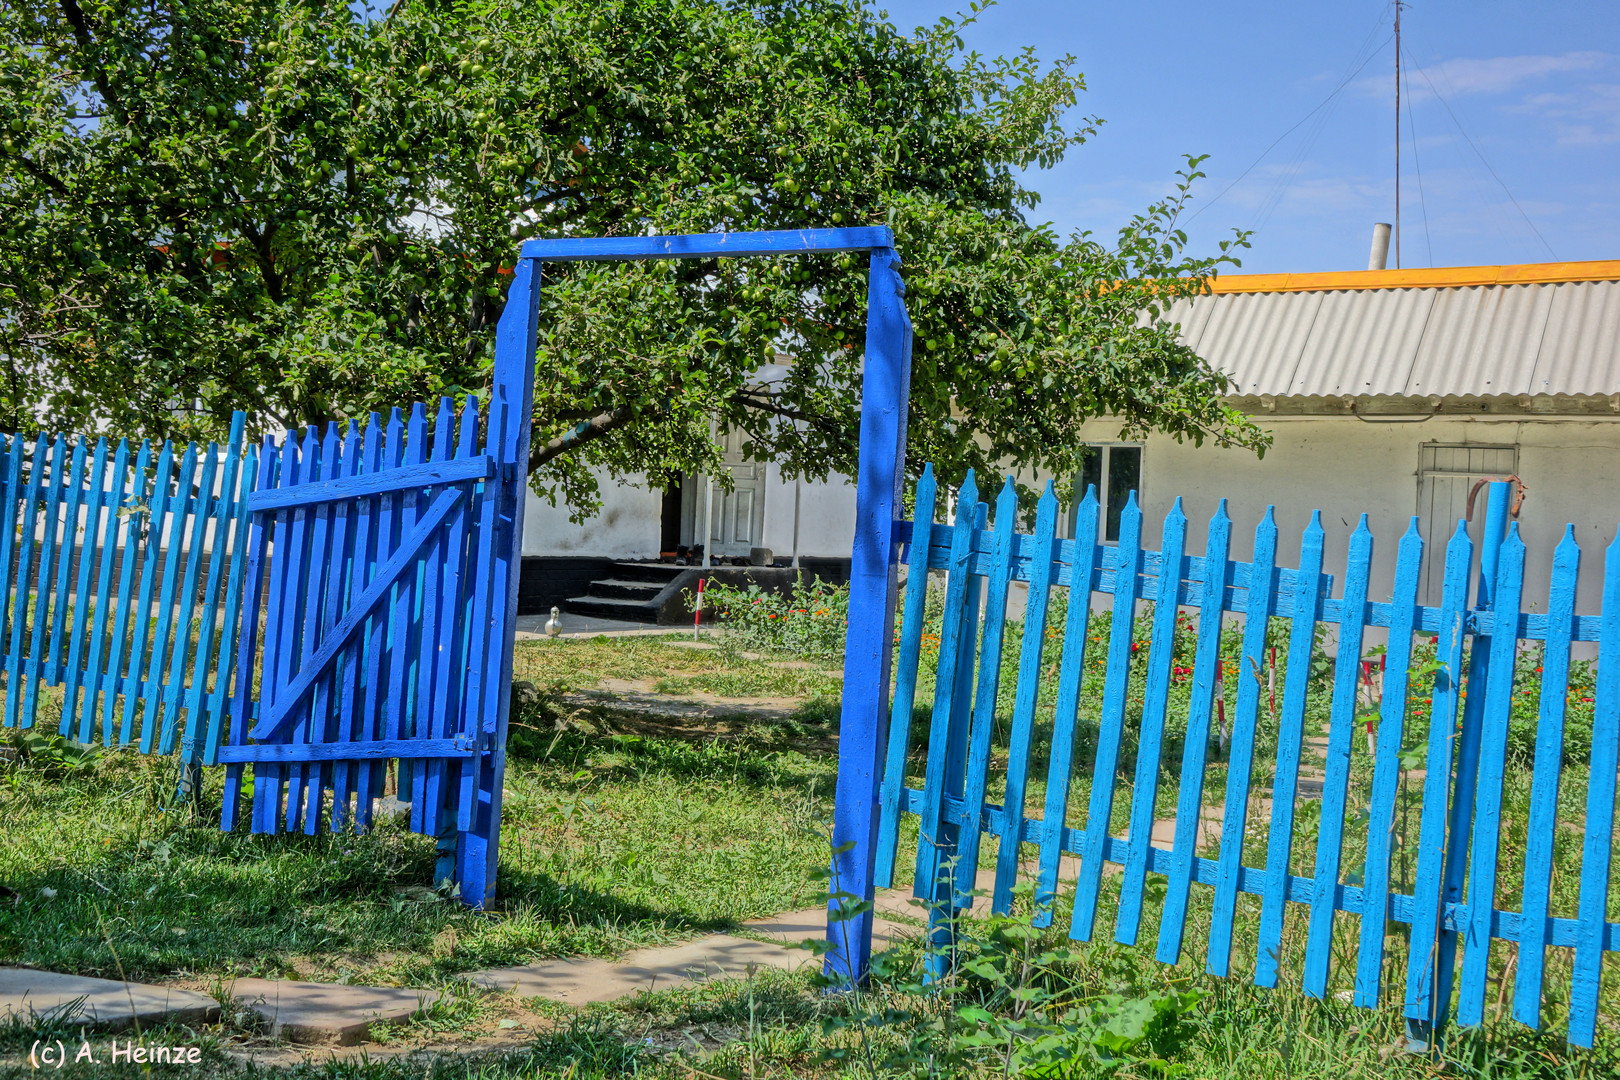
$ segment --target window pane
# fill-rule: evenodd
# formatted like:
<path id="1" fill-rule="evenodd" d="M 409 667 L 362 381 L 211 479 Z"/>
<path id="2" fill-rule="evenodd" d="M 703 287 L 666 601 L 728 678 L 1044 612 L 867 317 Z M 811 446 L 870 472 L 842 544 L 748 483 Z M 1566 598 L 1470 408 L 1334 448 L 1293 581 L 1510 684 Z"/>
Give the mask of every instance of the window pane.
<path id="1" fill-rule="evenodd" d="M 1127 501 L 1129 492 L 1140 489 L 1141 447 L 1114 446 L 1110 448 L 1108 467 L 1108 498 L 1106 532 L 1106 540 L 1117 541 L 1119 537 L 1119 526 L 1121 513 Z"/>
<path id="2" fill-rule="evenodd" d="M 1077 499 L 1083 498 L 1089 487 L 1097 485 L 1099 500 L 1102 496 L 1101 481 L 1102 449 L 1097 447 L 1086 447 L 1082 471 L 1078 480 L 1076 495 Z"/>
<path id="3" fill-rule="evenodd" d="M 1077 533 L 1076 523 L 1079 503 L 1083 500 L 1089 488 L 1093 486 L 1100 486 L 1102 452 L 1101 448 L 1088 446 L 1083 448 L 1083 462 L 1081 471 L 1074 479 L 1073 500 L 1070 507 L 1068 537 L 1073 538 Z M 1100 489 L 1097 496 L 1101 499 L 1104 494 Z"/>

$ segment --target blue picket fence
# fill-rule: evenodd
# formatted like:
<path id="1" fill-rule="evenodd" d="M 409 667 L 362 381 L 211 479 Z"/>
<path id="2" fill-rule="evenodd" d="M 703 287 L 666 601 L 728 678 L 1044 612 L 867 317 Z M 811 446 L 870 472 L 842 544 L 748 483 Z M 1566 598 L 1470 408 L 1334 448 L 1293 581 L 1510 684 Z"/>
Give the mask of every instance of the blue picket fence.
<path id="1" fill-rule="evenodd" d="M 1546 613 L 1521 611 L 1526 548 L 1507 521 L 1507 484 L 1493 485 L 1475 597 L 1469 598 L 1475 546 L 1461 523 L 1446 550 L 1443 598 L 1438 608 L 1417 603 L 1423 543 L 1415 525 L 1400 539 L 1393 591 L 1387 601 L 1368 595 L 1373 539 L 1364 519 L 1350 539 L 1342 591 L 1322 572 L 1324 535 L 1318 518 L 1304 531 L 1298 568 L 1276 565 L 1278 530 L 1269 512 L 1256 529 L 1251 561 L 1228 558 L 1233 529 L 1223 504 L 1210 523 L 1203 555 L 1186 551 L 1187 521 L 1178 504 L 1165 520 L 1159 551 L 1147 550 L 1135 495 L 1123 512 L 1117 547 L 1098 544 L 1095 492 L 1080 505 L 1076 538 L 1056 538 L 1057 501 L 1050 488 L 1040 502 L 1032 535 L 1017 532 L 1017 500 L 1010 479 L 997 500 L 992 527 L 969 473 L 949 525 L 933 520 L 938 494 L 931 467 L 916 486 L 915 521 L 899 525 L 907 569 L 875 853 L 876 885 L 893 883 L 902 816 L 920 818 L 913 887 L 944 944 L 952 917 L 972 905 L 982 836 L 994 847 L 991 909 L 1009 913 L 1019 881 L 1031 879 L 1038 923 L 1052 923 L 1062 867 L 1077 864 L 1068 933 L 1090 941 L 1104 900 L 1105 868 L 1118 867 L 1114 939 L 1135 945 L 1144 920 L 1149 874 L 1162 876 L 1156 959 L 1177 963 L 1190 935 L 1203 934 L 1209 972 L 1229 974 L 1239 895 L 1260 897 L 1254 982 L 1276 987 L 1286 966 L 1308 996 L 1329 994 L 1340 913 L 1359 918 L 1348 947 L 1354 1002 L 1368 1008 L 1399 992 L 1415 1038 L 1428 1039 L 1454 1008 L 1460 1024 L 1483 1022 L 1491 978 L 1513 979 L 1512 1016 L 1534 1027 L 1541 1023 L 1549 945 L 1572 949 L 1567 990 L 1569 1041 L 1590 1047 L 1595 1033 L 1604 952 L 1620 950 L 1620 925 L 1607 921 L 1620 734 L 1620 539 L 1608 550 L 1601 616 L 1574 614 L 1580 551 L 1570 531 L 1555 552 Z M 1570 767 L 1563 757 L 1571 643 L 1599 643 L 1583 822 L 1581 866 L 1559 868 L 1578 877 L 1578 909 L 1572 917 L 1549 914 L 1559 788 Z M 1518 909 L 1502 909 L 1500 858 L 1510 711 L 1520 641 L 1545 644 Z M 1218 852 L 1197 855 L 1220 674 L 1219 637 L 1229 615 L 1242 626 Z M 1334 659 L 1315 845 L 1299 841 L 1303 754 L 1317 628 L 1331 627 Z M 1358 680 L 1367 627 L 1388 629 L 1387 662 L 1369 785 L 1349 805 L 1358 726 Z M 945 570 L 947 579 L 921 785 L 906 786 L 924 637 L 928 570 Z M 1424 771 L 1409 893 L 1391 880 L 1402 752 L 1420 754 Z M 1011 583 L 1029 583 L 1010 722 L 996 713 Z M 1097 714 L 1082 716 L 1080 698 L 1096 595 L 1110 597 L 1105 680 Z M 1265 745 L 1257 734 L 1269 640 L 1280 620 L 1287 631 L 1281 712 Z M 1257 751 L 1274 752 L 1273 778 L 1257 792 L 1271 804 L 1262 858 L 1243 859 Z M 1179 761 L 1166 753 L 1166 723 L 1172 678 L 1192 680 Z M 1173 838 L 1166 847 L 1151 840 L 1160 775 L 1179 775 Z M 1037 729 L 1037 703 L 1050 651 L 1059 652 L 1052 716 Z M 1034 815 L 1027 805 L 1036 741 L 1048 742 L 1044 794 Z M 1433 636 L 1437 660 L 1409 680 L 1414 634 Z M 1292 909 L 1305 921 L 1303 956 L 1284 956 L 1285 923 Z M 1117 784 L 1135 742 L 1126 828 L 1118 830 Z M 1507 977 L 1490 967 L 1492 940 L 1512 943 L 1517 971 Z M 1149 646 L 1133 659 L 1133 629 L 1144 601 L 1152 605 Z M 1404 937 L 1402 988 L 1385 987 L 1391 941 Z M 1175 638 L 1196 634 L 1192 672 L 1174 670 Z M 1427 741 L 1407 749 L 1404 728 L 1411 711 L 1428 717 Z M 1062 631 L 1046 625 L 1054 590 L 1070 589 Z M 1188 919 L 1195 884 L 1207 889 L 1208 921 Z M 1076 757 L 1079 724 L 1096 740 L 1091 761 Z M 1355 876 L 1346 869 L 1347 839 L 1365 852 Z M 1084 804 L 1070 808 L 1075 776 L 1090 780 Z M 1007 727 L 1005 748 L 992 748 L 998 722 Z M 993 781 L 1005 790 L 999 805 L 986 798 Z"/>
<path id="2" fill-rule="evenodd" d="M 242 448 L 243 414 L 237 413 L 226 447 L 160 444 L 40 435 L 30 442 L 17 435 L 6 438 L 0 466 L 0 639 L 5 649 L 4 727 L 33 728 L 49 687 L 62 689 L 50 707 L 60 709 L 56 732 L 82 744 L 138 747 L 143 753 L 180 753 L 189 762 L 200 762 L 218 743 L 232 686 L 243 574 L 242 552 L 256 451 Z"/>
<path id="3" fill-rule="evenodd" d="M 4 727 L 31 729 L 43 713 L 71 741 L 180 757 L 191 766 L 225 765 L 222 828 L 237 827 L 244 797 L 250 798 L 252 832 L 367 827 L 388 783 L 411 809 L 408 827 L 456 844 L 454 878 L 467 902 L 480 906 L 493 898 L 511 654 L 525 433 L 513 433 L 521 414 L 504 407 L 487 416 L 471 398 L 458 410 L 445 398 L 431 418 L 426 408 L 265 439 L 263 447 L 243 446 L 244 415 L 236 413 L 227 447 L 117 442 L 68 436 L 10 437 L 0 448 L 0 632 Z M 200 773 L 183 772 L 182 789 L 191 791 Z"/>
<path id="4" fill-rule="evenodd" d="M 1538 1025 L 1549 984 L 1548 947 L 1569 949 L 1569 1040 L 1593 1043 L 1605 953 L 1620 950 L 1620 925 L 1607 921 L 1620 741 L 1620 540 L 1607 551 L 1601 615 L 1574 614 L 1580 552 L 1571 535 L 1557 548 L 1547 613 L 1523 612 L 1524 546 L 1507 524 L 1506 485 L 1493 486 L 1480 553 L 1461 528 L 1447 547 L 1441 605 L 1417 604 L 1422 542 L 1415 529 L 1403 536 L 1390 600 L 1368 596 L 1373 539 L 1364 522 L 1351 539 L 1342 590 L 1323 571 L 1324 532 L 1313 520 L 1296 569 L 1276 565 L 1277 527 L 1267 515 L 1248 562 L 1228 558 L 1233 523 L 1217 512 L 1202 555 L 1189 554 L 1180 506 L 1166 519 L 1159 551 L 1147 550 L 1134 496 L 1123 515 L 1118 546 L 1098 543 L 1094 494 L 1081 505 L 1079 537 L 1059 540 L 1052 492 L 1040 501 L 1033 534 L 1020 534 L 1011 486 L 998 498 L 993 529 L 970 476 L 958 496 L 954 524 L 936 523 L 933 470 L 916 487 L 916 521 L 898 523 L 911 337 L 897 255 L 887 228 L 525 242 L 497 332 L 495 373 L 487 405 L 393 419 L 242 448 L 240 415 L 226 449 L 9 437 L 0 448 L 0 647 L 5 647 L 3 724 L 27 729 L 58 686 L 62 735 L 227 765 L 225 828 L 235 824 L 251 765 L 255 831 L 364 823 L 380 790 L 379 762 L 397 759 L 414 829 L 454 839 L 455 879 L 469 905 L 494 900 L 541 262 L 768 256 L 800 252 L 868 252 L 870 270 L 850 616 L 833 829 L 833 881 L 860 901 L 893 881 L 903 815 L 920 818 L 914 891 L 932 907 L 936 936 L 972 901 L 981 837 L 994 842 L 993 909 L 1007 912 L 1020 877 L 1032 877 L 1039 920 L 1050 924 L 1063 870 L 1078 861 L 1069 933 L 1089 940 L 1118 867 L 1115 938 L 1133 944 L 1152 905 L 1159 904 L 1158 959 L 1177 962 L 1189 935 L 1203 934 L 1211 972 L 1229 973 L 1240 896 L 1260 898 L 1254 979 L 1281 983 L 1289 912 L 1306 921 L 1298 978 L 1307 995 L 1329 993 L 1339 912 L 1359 918 L 1350 947 L 1355 1002 L 1371 1007 L 1384 995 L 1392 925 L 1405 926 L 1403 1005 L 1417 1036 L 1430 1037 L 1454 1011 L 1466 1025 L 1484 1019 L 1493 940 L 1515 948 L 1513 1016 Z M 1519 642 L 1542 641 L 1545 649 L 1518 911 L 1498 907 L 1508 734 Z M 1299 792 L 1315 630 L 1325 624 L 1336 639 L 1322 791 L 1310 872 L 1295 872 Z M 1224 619 L 1241 619 L 1241 645 L 1218 851 L 1197 854 Z M 1558 820 L 1572 643 L 1597 642 L 1598 664 L 1582 824 Z M 1350 815 L 1359 662 L 1368 626 L 1389 631 L 1388 664 L 1363 815 Z M 1411 892 L 1392 879 L 1394 819 L 1407 716 L 1420 696 L 1428 726 Z M 947 585 L 921 786 L 906 785 L 930 569 L 946 570 Z M 1105 679 L 1090 762 L 1080 760 L 1077 738 L 1094 594 L 1111 598 Z M 828 973 L 853 983 L 869 972 L 871 908 L 830 902 Z M 1196 645 L 1179 763 L 1163 759 L 1180 608 L 1192 608 Z M 1017 580 L 1030 584 L 1006 748 L 995 740 L 1008 593 Z M 1260 746 L 1260 671 L 1276 621 L 1288 623 L 1283 700 L 1273 743 Z M 1258 751 L 1275 752 L 1263 861 L 1245 860 L 1244 839 Z M 1582 849 L 1574 914 L 1553 914 L 1555 833 L 1578 827 Z M 1068 588 L 1052 721 L 1038 731 L 1052 596 Z M 1173 841 L 1160 847 L 1151 838 L 1160 772 L 1180 768 Z M 888 691 L 898 544 L 909 567 L 892 698 Z M 1415 632 L 1435 637 L 1438 662 L 1409 679 Z M 1125 829 L 1112 829 L 1120 770 L 1134 758 Z M 1028 806 L 1039 739 L 1049 743 L 1039 817 Z M 1138 602 L 1154 604 L 1149 647 L 1132 660 Z M 1364 854 L 1354 881 L 1345 864 L 1347 836 Z M 1090 785 L 1070 822 L 1075 777 Z M 1163 877 L 1163 901 L 1150 900 L 1149 873 Z M 1209 919 L 1190 919 L 1197 884 Z"/>

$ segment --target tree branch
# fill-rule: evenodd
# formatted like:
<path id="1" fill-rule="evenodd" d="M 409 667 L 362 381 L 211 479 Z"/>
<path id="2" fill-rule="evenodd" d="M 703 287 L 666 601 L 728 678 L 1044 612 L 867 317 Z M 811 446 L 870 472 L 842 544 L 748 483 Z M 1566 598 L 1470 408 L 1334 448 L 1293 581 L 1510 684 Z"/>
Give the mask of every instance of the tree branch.
<path id="1" fill-rule="evenodd" d="M 747 392 L 740 392 L 732 395 L 732 400 L 748 408 L 769 413 L 786 418 L 807 423 L 815 423 L 817 418 L 799 411 L 777 405 L 768 397 L 761 399 Z"/>
<path id="2" fill-rule="evenodd" d="M 815 430 L 831 440 L 837 440 L 843 433 L 826 416 L 805 413 L 778 405 L 768 396 L 764 401 L 744 391 L 732 395 L 731 400 L 746 408 L 778 416 L 805 424 L 807 428 Z"/>
<path id="3" fill-rule="evenodd" d="M 92 69 L 92 79 L 104 101 L 119 114 L 120 120 L 127 122 L 127 113 L 113 92 L 103 67 L 94 61 L 91 55 L 97 45 L 90 33 L 88 21 L 76 0 L 62 0 L 61 6 L 66 19 L 73 29 L 74 36 L 85 55 L 85 61 Z"/>
<path id="4" fill-rule="evenodd" d="M 66 197 L 70 195 L 69 189 L 61 181 L 24 155 L 20 153 L 17 156 L 24 169 L 60 196 Z"/>
<path id="5" fill-rule="evenodd" d="M 635 418 L 629 406 L 620 406 L 614 409 L 600 413 L 577 425 L 569 431 L 531 450 L 529 461 L 529 470 L 536 470 L 550 461 L 587 443 L 602 437 L 630 423 Z"/>
<path id="6" fill-rule="evenodd" d="M 245 222 L 241 226 L 241 231 L 253 247 L 257 256 L 258 267 L 266 288 L 266 293 L 275 304 L 280 305 L 284 299 L 281 279 L 274 267 L 272 244 L 276 227 L 272 222 L 261 232 Z"/>

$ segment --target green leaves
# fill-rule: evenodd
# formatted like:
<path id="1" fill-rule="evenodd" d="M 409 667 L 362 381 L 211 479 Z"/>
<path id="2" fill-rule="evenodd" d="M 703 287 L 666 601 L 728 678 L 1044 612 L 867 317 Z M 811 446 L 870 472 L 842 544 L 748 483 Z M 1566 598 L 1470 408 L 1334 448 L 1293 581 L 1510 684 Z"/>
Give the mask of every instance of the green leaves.
<path id="1" fill-rule="evenodd" d="M 1151 987 L 1138 986 L 1130 954 L 1113 945 L 1071 950 L 1056 931 L 1035 929 L 1029 916 L 970 916 L 965 911 L 944 920 L 944 944 L 923 944 L 921 954 L 907 945 L 872 956 L 872 986 L 850 995 L 847 1015 L 829 1017 L 822 1026 L 837 1043 L 821 1052 L 831 1062 L 861 1060 L 866 1076 L 980 1076 L 990 1074 L 1041 1077 L 1136 1075 L 1139 1067 L 1158 1075 L 1183 1075 L 1189 1068 L 1176 1061 L 1200 1025 L 1200 1005 L 1210 996 L 1202 990 L 1180 990 L 1170 969 Z M 937 972 L 932 980 L 923 978 L 925 968 Z"/>
<path id="2" fill-rule="evenodd" d="M 1018 181 L 1023 167 L 1055 163 L 1096 128 L 1066 120 L 1084 85 L 1067 60 L 1043 69 L 1030 54 L 990 59 L 965 53 L 949 19 L 907 37 L 852 0 L 745 6 L 713 0 L 547 0 L 525 5 L 396 5 L 385 18 L 345 6 L 270 0 L 204 0 L 188 6 L 21 4 L 0 15 L 1 265 L 0 424 L 109 425 L 132 434 L 202 439 L 225 432 L 232 409 L 246 408 L 260 430 L 345 418 L 489 382 L 494 331 L 521 238 L 889 224 L 897 235 L 916 333 L 908 466 L 933 459 L 948 476 L 996 462 L 1074 472 L 1084 420 L 1107 413 L 1125 428 L 1260 448 L 1264 437 L 1220 401 L 1226 383 L 1177 342 L 1174 326 L 1139 314 L 1195 292 L 1232 254 L 1190 259 L 1175 220 L 1200 172 L 1191 158 L 1171 197 L 1147 209 L 1109 246 L 1084 235 L 1062 240 L 1024 217 L 1038 198 Z M 546 268 L 531 462 L 537 489 L 588 514 L 601 475 L 717 470 L 716 434 L 739 430 L 788 476 L 853 472 L 866 296 L 864 261 L 824 256 L 744 262 Z"/>

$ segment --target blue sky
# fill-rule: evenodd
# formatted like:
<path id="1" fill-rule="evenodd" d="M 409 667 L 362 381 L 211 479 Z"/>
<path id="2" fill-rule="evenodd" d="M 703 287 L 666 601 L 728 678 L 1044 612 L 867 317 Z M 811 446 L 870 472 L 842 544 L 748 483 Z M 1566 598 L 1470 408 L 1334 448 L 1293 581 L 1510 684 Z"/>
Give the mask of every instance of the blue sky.
<path id="1" fill-rule="evenodd" d="M 1182 153 L 1209 153 L 1188 229 L 1195 247 L 1208 250 L 1231 227 L 1256 229 L 1252 250 L 1243 254 L 1243 273 L 1365 269 L 1373 222 L 1394 220 L 1393 6 L 1384 0 L 1189 1 L 1002 0 L 961 35 L 971 49 L 1008 54 L 1032 44 L 1044 60 L 1074 54 L 1088 86 L 1074 118 L 1093 113 L 1106 121 L 1098 136 L 1054 170 L 1030 173 L 1026 182 L 1044 197 L 1035 214 L 1066 232 L 1082 227 L 1110 237 L 1129 216 L 1168 190 Z M 1620 4 L 1612 0 L 1419 0 L 1405 7 L 1401 28 L 1408 72 L 1402 107 L 1401 265 L 1415 267 L 1620 258 Z M 892 0 L 878 5 L 905 30 L 967 8 L 949 0 Z"/>

